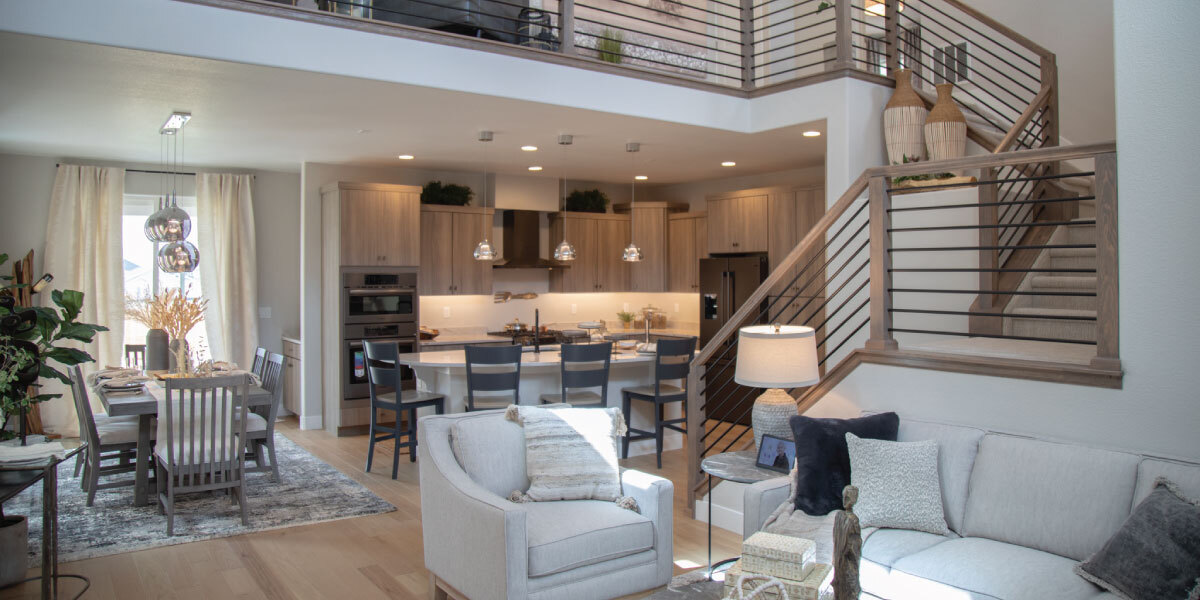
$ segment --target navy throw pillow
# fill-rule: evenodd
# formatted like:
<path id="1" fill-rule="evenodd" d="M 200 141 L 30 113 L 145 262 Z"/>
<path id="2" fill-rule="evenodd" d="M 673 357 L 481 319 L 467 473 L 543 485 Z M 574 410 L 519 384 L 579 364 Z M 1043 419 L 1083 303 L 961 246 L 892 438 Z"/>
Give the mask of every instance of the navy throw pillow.
<path id="1" fill-rule="evenodd" d="M 899 419 L 897 413 L 889 412 L 852 419 L 812 418 L 800 415 L 790 417 L 790 422 L 796 447 L 795 508 L 813 516 L 820 516 L 842 508 L 842 490 L 851 480 L 851 470 L 845 434 L 849 432 L 861 438 L 896 441 Z"/>

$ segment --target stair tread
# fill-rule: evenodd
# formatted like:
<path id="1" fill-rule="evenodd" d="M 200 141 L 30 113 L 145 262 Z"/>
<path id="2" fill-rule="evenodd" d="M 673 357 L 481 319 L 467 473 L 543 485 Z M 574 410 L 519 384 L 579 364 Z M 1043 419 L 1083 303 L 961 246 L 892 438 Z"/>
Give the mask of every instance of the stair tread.
<path id="1" fill-rule="evenodd" d="M 1093 317 L 1097 316 L 1097 310 L 1057 308 L 1044 307 L 1016 307 L 1007 312 L 1015 317 L 1024 314 L 1050 315 L 1063 316 L 1088 316 Z"/>
<path id="2" fill-rule="evenodd" d="M 1031 286 L 1035 288 L 1061 288 L 1084 289 L 1095 289 L 1097 286 L 1097 277 L 1084 275 L 1035 275 L 1030 280 Z"/>

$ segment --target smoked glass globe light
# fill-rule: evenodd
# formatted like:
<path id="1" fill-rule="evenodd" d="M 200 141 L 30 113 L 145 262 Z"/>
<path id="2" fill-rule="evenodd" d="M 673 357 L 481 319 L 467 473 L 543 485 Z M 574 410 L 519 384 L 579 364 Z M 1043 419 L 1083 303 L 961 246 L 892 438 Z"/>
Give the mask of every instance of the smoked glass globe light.
<path id="1" fill-rule="evenodd" d="M 479 242 L 474 250 L 473 255 L 476 260 L 487 261 L 492 261 L 497 258 L 497 254 L 494 245 L 486 238 Z"/>
<path id="2" fill-rule="evenodd" d="M 642 250 L 631 241 L 629 245 L 624 250 L 622 256 L 622 260 L 626 262 L 640 262 L 643 258 Z"/>
<path id="3" fill-rule="evenodd" d="M 166 244 L 160 249 L 157 256 L 158 267 L 164 272 L 175 273 L 193 272 L 198 266 L 199 260 L 198 248 L 188 241 L 177 241 Z"/>
<path id="4" fill-rule="evenodd" d="M 576 259 L 576 251 L 574 246 L 570 242 L 565 239 L 563 239 L 555 249 L 553 256 L 554 260 L 562 262 L 572 261 Z"/>
<path id="5" fill-rule="evenodd" d="M 188 213 L 177 206 L 173 198 L 149 217 L 144 225 L 144 231 L 148 239 L 153 242 L 166 243 L 184 241 L 190 234 L 192 224 Z"/>

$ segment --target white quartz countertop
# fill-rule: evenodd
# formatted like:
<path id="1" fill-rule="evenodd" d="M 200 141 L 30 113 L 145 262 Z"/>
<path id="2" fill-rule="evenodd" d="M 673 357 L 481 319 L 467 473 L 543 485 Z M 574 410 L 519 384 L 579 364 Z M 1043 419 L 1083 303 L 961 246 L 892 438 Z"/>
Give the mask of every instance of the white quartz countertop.
<path id="1" fill-rule="evenodd" d="M 420 340 L 421 347 L 435 347 L 440 345 L 471 344 L 501 342 L 506 342 L 511 343 L 512 339 L 507 337 L 487 335 L 485 332 L 443 332 L 435 338 L 431 340 Z"/>
<path id="2" fill-rule="evenodd" d="M 465 368 L 465 350 L 451 350 L 449 351 L 431 351 L 402 354 L 397 358 L 399 363 L 412 367 Z M 557 367 L 561 362 L 561 355 L 556 349 L 539 352 L 522 352 L 522 367 L 535 367 L 552 366 Z M 628 364 L 640 364 L 653 362 L 655 356 L 651 354 L 627 353 L 622 352 L 612 354 L 611 367 L 617 367 Z"/>

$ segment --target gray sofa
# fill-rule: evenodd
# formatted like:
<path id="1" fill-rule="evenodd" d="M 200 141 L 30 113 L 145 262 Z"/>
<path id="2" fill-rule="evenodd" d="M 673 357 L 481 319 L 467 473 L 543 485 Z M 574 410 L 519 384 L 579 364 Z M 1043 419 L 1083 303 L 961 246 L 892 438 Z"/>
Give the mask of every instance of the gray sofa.
<path id="1" fill-rule="evenodd" d="M 1136 505 L 1148 495 L 1157 476 L 1171 478 L 1189 497 L 1200 497 L 1200 464 L 1171 460 L 901 418 L 898 441 L 938 440 L 939 468 L 945 517 L 952 532 L 948 537 L 910 530 L 865 528 L 860 581 L 865 595 L 886 600 L 952 599 L 957 600 L 1113 600 L 1117 597 L 1075 575 L 1073 567 L 1096 551 L 1120 527 Z M 744 493 L 744 531 L 747 536 L 760 529 L 788 528 L 808 528 L 828 556 L 831 515 L 821 518 L 788 513 L 789 478 L 783 477 L 751 485 Z"/>
<path id="2" fill-rule="evenodd" d="M 672 514 L 673 485 L 669 480 L 632 470 L 622 471 L 623 494 L 636 498 L 641 514 L 607 501 L 587 500 L 552 502 L 512 503 L 506 499 L 513 490 L 527 490 L 524 431 L 498 411 L 420 417 L 418 423 L 421 514 L 426 568 L 446 586 L 471 599 L 598 599 L 622 596 L 666 585 L 672 574 Z"/>

